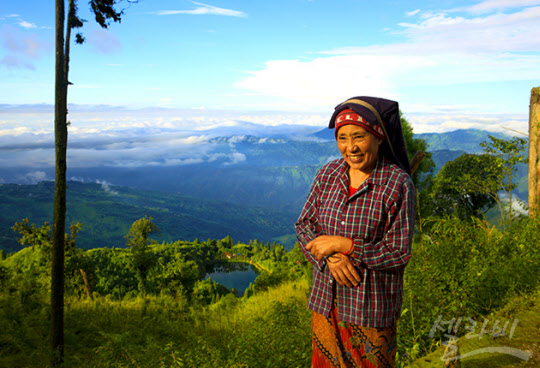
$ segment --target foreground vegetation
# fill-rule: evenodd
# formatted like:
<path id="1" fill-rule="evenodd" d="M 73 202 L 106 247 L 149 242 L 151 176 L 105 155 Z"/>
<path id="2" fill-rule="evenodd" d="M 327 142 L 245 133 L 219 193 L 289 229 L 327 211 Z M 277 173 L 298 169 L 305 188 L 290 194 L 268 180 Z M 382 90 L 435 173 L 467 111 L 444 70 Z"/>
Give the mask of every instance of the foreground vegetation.
<path id="1" fill-rule="evenodd" d="M 308 286 L 306 281 L 288 282 L 263 294 L 245 300 L 231 297 L 222 299 L 218 302 L 206 307 L 188 305 L 171 296 L 152 296 L 132 298 L 120 301 L 100 297 L 93 300 L 79 300 L 71 298 L 66 306 L 66 366 L 71 367 L 282 367 L 301 367 L 309 365 L 310 320 L 305 305 Z M 46 367 L 48 360 L 48 309 L 43 301 L 33 300 L 31 306 L 23 304 L 13 296 L 2 300 L 2 332 L 0 367 Z"/>
<path id="2" fill-rule="evenodd" d="M 399 335 L 402 352 L 400 359 L 405 363 L 409 363 L 437 348 L 451 336 L 458 338 L 468 334 L 465 322 L 457 329 L 434 328 L 438 320 L 446 321 L 462 319 L 470 324 L 474 321 L 479 325 L 475 327 L 479 333 L 485 317 L 505 307 L 510 300 L 515 300 L 532 294 L 538 289 L 540 280 L 540 221 L 525 218 L 513 221 L 503 232 L 483 221 L 476 219 L 466 221 L 453 217 L 428 221 L 423 224 L 431 226 L 429 233 L 421 233 L 413 246 L 413 255 L 405 273 L 405 292 L 402 316 L 399 322 Z"/>
<path id="3" fill-rule="evenodd" d="M 307 367 L 310 360 L 310 312 L 305 308 L 310 284 L 310 267 L 297 246 L 288 252 L 280 245 L 253 241 L 248 244 L 235 243 L 228 237 L 220 240 L 165 243 L 148 242 L 146 254 L 151 266 L 144 275 L 138 274 L 134 258 L 137 254 L 129 248 L 77 250 L 78 257 L 69 256 L 66 271 L 66 367 Z M 502 232 L 481 220 L 467 221 L 449 217 L 421 223 L 430 231 L 419 232 L 414 244 L 413 257 L 406 270 L 404 304 L 399 326 L 398 367 L 404 367 L 440 347 L 448 340 L 448 331 L 437 327 L 437 322 L 460 318 L 479 322 L 506 307 L 509 301 L 515 305 L 539 288 L 540 274 L 540 222 L 527 219 L 516 220 Z M 25 248 L 0 262 L 0 367 L 48 367 L 49 351 L 48 257 L 42 248 L 35 246 Z M 243 296 L 203 277 L 212 264 L 226 261 L 229 255 L 235 261 L 253 262 L 259 265 L 259 275 Z M 87 271 L 91 292 L 87 294 L 79 268 Z M 454 334 L 462 337 L 471 331 L 461 329 Z"/>

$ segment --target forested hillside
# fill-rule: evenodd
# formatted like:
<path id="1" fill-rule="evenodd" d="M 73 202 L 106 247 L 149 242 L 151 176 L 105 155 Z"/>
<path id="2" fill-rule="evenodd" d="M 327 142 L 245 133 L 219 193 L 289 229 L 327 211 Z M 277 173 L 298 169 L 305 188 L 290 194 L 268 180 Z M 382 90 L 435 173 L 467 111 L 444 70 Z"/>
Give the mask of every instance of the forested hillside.
<path id="1" fill-rule="evenodd" d="M 162 241 L 172 241 L 176 239 L 192 241 L 196 238 L 202 240 L 218 238 L 228 234 L 239 241 L 247 242 L 251 239 L 271 240 L 284 235 L 294 233 L 293 225 L 298 214 L 290 211 L 250 206 L 243 206 L 222 201 L 211 201 L 173 193 L 146 191 L 131 188 L 76 182 L 69 182 L 67 194 L 68 207 L 66 223 L 68 227 L 73 223 L 82 223 L 83 227 L 79 234 L 78 247 L 85 249 L 100 247 L 124 247 L 126 242 L 124 238 L 133 222 L 145 216 L 152 217 L 159 226 Z M 10 252 L 21 248 L 16 241 L 17 235 L 12 229 L 14 224 L 26 218 L 40 227 L 45 222 L 52 223 L 52 207 L 54 188 L 53 182 L 43 182 L 35 185 L 0 184 L 0 201 L 2 208 L 0 215 L 0 248 Z"/>

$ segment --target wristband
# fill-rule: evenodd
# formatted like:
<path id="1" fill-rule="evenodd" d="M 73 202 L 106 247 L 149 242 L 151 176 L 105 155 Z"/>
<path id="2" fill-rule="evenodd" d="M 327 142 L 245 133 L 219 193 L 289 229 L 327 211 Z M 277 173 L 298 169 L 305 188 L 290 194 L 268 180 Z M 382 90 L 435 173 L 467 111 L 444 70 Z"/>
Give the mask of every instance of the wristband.
<path id="1" fill-rule="evenodd" d="M 353 251 L 354 247 L 354 241 L 351 237 L 350 241 L 351 239 L 351 245 L 349 249 L 346 253 L 341 253 L 346 256 L 350 255 Z"/>

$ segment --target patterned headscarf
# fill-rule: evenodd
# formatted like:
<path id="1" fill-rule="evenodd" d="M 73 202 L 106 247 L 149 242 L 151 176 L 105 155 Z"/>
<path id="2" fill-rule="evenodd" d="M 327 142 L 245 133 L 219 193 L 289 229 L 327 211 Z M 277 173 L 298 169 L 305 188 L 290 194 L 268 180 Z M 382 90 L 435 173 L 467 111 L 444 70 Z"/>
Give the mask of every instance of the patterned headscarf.
<path id="1" fill-rule="evenodd" d="M 335 122 L 335 135 L 337 138 L 337 132 L 342 126 L 350 124 L 359 126 L 365 129 L 380 139 L 385 140 L 385 135 L 383 129 L 377 124 L 372 124 L 370 123 L 351 109 L 343 109 L 337 116 Z"/>
<path id="2" fill-rule="evenodd" d="M 335 131 L 346 122 L 350 124 L 356 119 L 356 124 L 359 125 L 365 123 L 364 127 L 375 135 L 380 137 L 381 131 L 384 140 L 379 147 L 379 154 L 385 157 L 399 166 L 408 173 L 410 174 L 410 165 L 407 153 L 400 120 L 399 109 L 398 102 L 374 97 L 358 96 L 360 97 L 353 97 L 336 106 L 335 110 L 329 122 L 329 128 L 332 129 L 336 128 Z M 351 119 L 347 120 L 347 110 L 351 110 L 355 115 L 348 113 Z M 340 114 L 345 111 L 345 114 Z"/>

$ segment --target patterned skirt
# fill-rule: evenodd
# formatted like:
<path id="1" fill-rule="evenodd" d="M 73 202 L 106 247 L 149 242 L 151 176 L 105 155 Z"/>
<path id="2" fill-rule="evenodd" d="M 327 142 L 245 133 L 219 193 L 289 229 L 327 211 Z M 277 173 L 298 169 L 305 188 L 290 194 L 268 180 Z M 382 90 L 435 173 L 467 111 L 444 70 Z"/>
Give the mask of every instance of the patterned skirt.
<path id="1" fill-rule="evenodd" d="M 338 321 L 337 309 L 333 307 L 328 318 L 313 311 L 312 320 L 312 345 L 313 351 L 311 368 L 327 368 L 331 367 L 340 368 L 351 368 L 355 367 L 370 368 L 394 368 L 397 349 L 396 325 L 384 328 L 365 327 Z"/>

